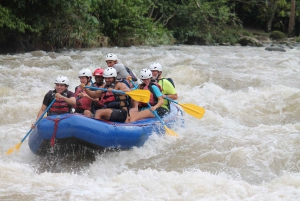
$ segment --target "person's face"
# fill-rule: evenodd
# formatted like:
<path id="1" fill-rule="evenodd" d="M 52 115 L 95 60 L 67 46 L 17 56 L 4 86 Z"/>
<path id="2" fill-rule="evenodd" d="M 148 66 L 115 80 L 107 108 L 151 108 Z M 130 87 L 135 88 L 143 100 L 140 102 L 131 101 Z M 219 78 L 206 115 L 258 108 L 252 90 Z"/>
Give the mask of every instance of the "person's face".
<path id="1" fill-rule="evenodd" d="M 142 81 L 145 85 L 149 85 L 149 84 L 151 81 L 151 79 L 149 78 L 147 79 L 142 79 Z"/>
<path id="2" fill-rule="evenodd" d="M 102 83 L 103 81 L 103 77 L 101 76 L 95 76 L 95 79 L 96 83 Z"/>
<path id="3" fill-rule="evenodd" d="M 79 76 L 80 82 L 81 83 L 86 85 L 88 81 L 88 78 L 85 76 L 81 76 L 80 78 Z"/>
<path id="4" fill-rule="evenodd" d="M 68 87 L 64 84 L 56 84 L 55 87 L 57 93 L 63 93 L 67 88 Z"/>
<path id="5" fill-rule="evenodd" d="M 108 67 L 112 67 L 113 65 L 117 63 L 117 61 L 109 60 L 106 61 Z"/>
<path id="6" fill-rule="evenodd" d="M 111 77 L 107 78 L 106 76 L 105 80 L 106 84 L 108 84 L 109 85 L 113 83 L 115 78 L 113 77 Z"/>
<path id="7" fill-rule="evenodd" d="M 151 70 L 152 74 L 152 78 L 153 80 L 157 79 L 159 75 L 159 71 L 155 70 Z"/>

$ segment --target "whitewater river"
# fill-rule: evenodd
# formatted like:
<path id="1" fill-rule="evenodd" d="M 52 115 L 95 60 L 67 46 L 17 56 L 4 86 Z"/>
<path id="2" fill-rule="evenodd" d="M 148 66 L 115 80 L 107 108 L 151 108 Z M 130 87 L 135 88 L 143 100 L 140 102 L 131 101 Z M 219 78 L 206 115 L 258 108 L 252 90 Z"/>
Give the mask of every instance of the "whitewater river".
<path id="1" fill-rule="evenodd" d="M 255 201 L 300 200 L 300 90 L 300 48 L 289 49 L 285 52 L 269 52 L 265 48 L 186 46 L 177 46 L 114 48 L 106 48 L 70 51 L 64 51 L 59 53 L 38 51 L 21 54 L 7 55 L 0 55 L 0 200 L 39 200 L 83 200 L 154 201 L 243 200 Z M 179 137 L 153 135 L 143 147 L 119 152 L 106 152 L 94 157 L 85 156 L 78 159 L 68 155 L 61 159 L 47 159 L 36 156 L 29 150 L 27 138 L 19 151 L 7 156 L 6 151 L 22 140 L 34 122 L 45 93 L 54 88 L 53 82 L 58 75 L 66 75 L 71 81 L 70 88 L 72 92 L 79 83 L 77 76 L 79 69 L 86 68 L 93 70 L 100 66 L 105 67 L 104 56 L 110 52 L 117 53 L 120 61 L 137 72 L 155 62 L 162 63 L 165 77 L 172 77 L 176 85 L 180 103 L 192 103 L 205 108 L 206 112 L 201 120 L 185 114 L 185 128 L 176 128 Z"/>

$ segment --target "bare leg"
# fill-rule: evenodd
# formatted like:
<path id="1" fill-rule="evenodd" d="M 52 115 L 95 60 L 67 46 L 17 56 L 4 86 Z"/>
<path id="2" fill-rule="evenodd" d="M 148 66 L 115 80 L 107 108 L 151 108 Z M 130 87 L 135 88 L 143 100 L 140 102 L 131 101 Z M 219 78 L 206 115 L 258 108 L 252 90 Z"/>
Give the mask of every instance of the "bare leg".
<path id="1" fill-rule="evenodd" d="M 108 108 L 106 109 L 100 109 L 96 111 L 94 118 L 96 119 L 109 120 L 112 112 L 112 110 Z"/>
<path id="2" fill-rule="evenodd" d="M 85 110 L 83 114 L 88 117 L 92 117 L 92 115 L 91 111 L 87 110 Z"/>
<path id="3" fill-rule="evenodd" d="M 138 120 L 147 118 L 151 117 L 155 117 L 152 112 L 148 109 L 144 110 L 139 112 L 135 115 L 131 117 L 130 118 L 130 122 L 133 122 Z"/>

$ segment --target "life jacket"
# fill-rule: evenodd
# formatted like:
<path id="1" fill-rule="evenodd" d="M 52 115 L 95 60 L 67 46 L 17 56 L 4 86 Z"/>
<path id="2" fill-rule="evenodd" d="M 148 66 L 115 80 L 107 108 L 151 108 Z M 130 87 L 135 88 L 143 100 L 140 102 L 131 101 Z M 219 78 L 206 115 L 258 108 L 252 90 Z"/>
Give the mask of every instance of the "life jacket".
<path id="1" fill-rule="evenodd" d="M 103 105 L 103 108 L 110 108 L 121 109 L 124 107 L 128 108 L 127 109 L 128 114 L 129 113 L 129 109 L 131 105 L 131 100 L 129 96 L 125 96 L 124 98 L 120 99 L 120 95 L 118 95 L 112 92 L 104 91 L 103 90 L 101 97 L 99 101 L 102 102 L 99 104 Z M 117 82 L 115 82 L 110 85 L 105 85 L 104 88 L 109 89 L 107 88 L 112 88 L 114 89 Z"/>
<path id="2" fill-rule="evenodd" d="M 147 88 L 145 84 L 141 84 L 139 87 L 139 89 L 149 90 L 151 92 L 150 96 L 150 100 L 149 103 L 152 106 L 156 105 L 158 101 L 158 99 L 155 94 L 152 88 L 153 85 L 157 86 L 162 93 L 162 89 L 161 87 L 158 83 L 154 82 L 150 82 L 148 86 L 147 85 Z M 145 103 L 139 102 L 139 106 L 137 107 L 141 108 L 149 106 L 148 105 L 147 103 Z"/>
<path id="3" fill-rule="evenodd" d="M 72 107 L 66 102 L 65 102 L 63 98 L 58 98 L 53 104 L 50 108 L 47 113 L 48 116 L 58 114 L 71 113 L 71 111 Z M 50 90 L 51 94 L 52 92 L 51 99 L 51 103 L 55 98 L 56 90 Z M 68 95 L 68 90 L 66 90 L 62 93 L 60 94 L 63 96 L 69 98 Z"/>
<path id="4" fill-rule="evenodd" d="M 94 112 L 97 110 L 102 108 L 103 106 L 101 100 L 100 102 L 101 98 L 98 98 L 100 99 L 96 102 L 97 101 L 92 101 L 91 108 L 93 113 Z M 103 83 L 99 86 L 95 83 L 93 83 L 92 86 L 95 87 L 99 87 L 102 86 Z"/>
<path id="5" fill-rule="evenodd" d="M 91 101 L 90 99 L 86 97 L 82 97 L 78 96 L 80 92 L 81 93 L 85 93 L 86 95 L 86 92 L 81 89 L 81 88 L 77 86 L 75 89 L 75 93 L 74 94 L 76 99 L 76 103 L 74 107 L 75 109 L 90 110 L 91 108 L 92 99 Z"/>

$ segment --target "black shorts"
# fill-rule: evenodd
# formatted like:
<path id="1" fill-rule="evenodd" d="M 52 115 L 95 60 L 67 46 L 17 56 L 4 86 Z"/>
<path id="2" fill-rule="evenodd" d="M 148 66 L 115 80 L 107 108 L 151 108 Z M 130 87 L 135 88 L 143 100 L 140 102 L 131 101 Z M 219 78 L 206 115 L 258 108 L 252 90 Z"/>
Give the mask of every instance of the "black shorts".
<path id="1" fill-rule="evenodd" d="M 125 122 L 125 121 L 127 118 L 127 110 L 123 109 L 118 109 L 110 108 L 112 111 L 109 121 L 121 122 Z"/>
<path id="2" fill-rule="evenodd" d="M 75 113 L 83 114 L 84 113 L 84 109 L 78 108 L 76 108 L 75 111 Z"/>
<path id="3" fill-rule="evenodd" d="M 159 116 L 160 117 L 162 118 L 165 114 L 169 113 L 169 110 L 163 107 L 160 107 L 156 109 L 157 113 Z"/>

